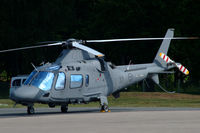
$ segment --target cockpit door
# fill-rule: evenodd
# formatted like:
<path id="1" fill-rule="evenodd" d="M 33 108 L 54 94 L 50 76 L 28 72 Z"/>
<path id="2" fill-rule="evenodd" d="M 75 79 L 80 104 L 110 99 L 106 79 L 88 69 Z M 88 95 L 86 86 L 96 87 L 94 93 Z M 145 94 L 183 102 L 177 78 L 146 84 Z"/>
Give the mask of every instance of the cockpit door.
<path id="1" fill-rule="evenodd" d="M 67 85 L 66 82 L 66 74 L 63 72 L 59 72 L 56 77 L 54 84 L 54 85 L 51 91 L 51 95 L 50 95 L 52 99 L 55 99 L 61 101 L 59 100 L 64 101 L 65 101 L 67 96 L 67 88 L 69 88 L 65 86 Z"/>

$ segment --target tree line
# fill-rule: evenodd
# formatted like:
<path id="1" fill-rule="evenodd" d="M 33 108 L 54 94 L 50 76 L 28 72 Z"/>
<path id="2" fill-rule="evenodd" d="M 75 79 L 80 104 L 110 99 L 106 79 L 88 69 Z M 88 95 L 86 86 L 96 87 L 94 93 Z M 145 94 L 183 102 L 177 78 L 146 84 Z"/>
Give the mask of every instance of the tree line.
<path id="1" fill-rule="evenodd" d="M 50 41 L 65 40 L 69 38 L 86 39 L 99 39 L 151 37 L 163 37 L 168 28 L 175 28 L 175 36 L 200 36 L 200 1 L 190 0 L 170 0 L 166 1 L 160 0 L 153 1 L 133 0 L 50 0 L 0 0 L 0 50 L 35 45 L 37 42 Z M 152 62 L 155 55 L 162 41 L 134 41 L 136 42 L 92 44 L 93 45 L 87 45 L 98 50 L 106 55 L 106 60 L 111 61 L 117 65 L 128 64 L 131 59 L 133 64 Z M 30 64 L 31 62 L 38 66 L 42 62 L 53 62 L 58 56 L 62 49 L 59 47 L 54 48 L 41 48 L 5 53 L 0 53 L 0 73 L 6 72 L 8 77 L 17 75 L 30 73 L 33 69 Z M 180 62 L 190 70 L 190 75 L 187 79 L 189 85 L 194 85 L 199 86 L 200 82 L 199 76 L 200 72 L 199 68 L 200 62 L 199 58 L 200 56 L 200 49 L 199 40 L 174 40 L 170 47 L 169 56 L 176 61 Z"/>

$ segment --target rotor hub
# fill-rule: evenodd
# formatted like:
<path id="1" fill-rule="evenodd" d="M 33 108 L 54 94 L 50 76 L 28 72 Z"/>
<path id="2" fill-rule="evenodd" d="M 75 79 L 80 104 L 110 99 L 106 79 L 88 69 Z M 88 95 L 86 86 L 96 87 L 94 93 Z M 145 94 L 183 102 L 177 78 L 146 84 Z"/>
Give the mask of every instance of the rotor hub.
<path id="1" fill-rule="evenodd" d="M 79 43 L 83 43 L 83 41 L 82 40 L 78 40 L 73 38 L 71 38 L 67 40 L 62 42 L 62 47 L 71 48 L 73 48 L 73 44 L 71 43 L 75 42 Z"/>

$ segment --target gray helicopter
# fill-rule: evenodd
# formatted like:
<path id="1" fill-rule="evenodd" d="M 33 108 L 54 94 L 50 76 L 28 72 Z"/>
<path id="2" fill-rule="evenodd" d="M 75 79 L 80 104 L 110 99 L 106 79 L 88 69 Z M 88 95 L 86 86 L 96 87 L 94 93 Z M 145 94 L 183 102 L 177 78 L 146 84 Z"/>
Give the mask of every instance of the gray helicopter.
<path id="1" fill-rule="evenodd" d="M 21 104 L 27 106 L 27 113 L 31 114 L 35 113 L 34 108 L 34 103 L 40 103 L 49 105 L 49 107 L 61 106 L 61 112 L 68 112 L 68 104 L 76 104 L 87 103 L 96 101 L 100 101 L 101 112 L 109 112 L 108 102 L 107 97 L 112 94 L 117 99 L 120 95 L 120 91 L 124 88 L 143 80 L 147 78 L 152 80 L 159 86 L 159 79 L 158 74 L 163 73 L 170 73 L 169 69 L 176 67 L 182 72 L 187 75 L 189 72 L 186 68 L 179 63 L 177 63 L 170 59 L 167 55 L 168 50 L 170 43 L 172 39 L 193 39 L 195 38 L 183 37 L 174 37 L 174 29 L 168 29 L 168 30 L 164 38 L 139 38 L 119 39 L 97 40 L 80 40 L 70 39 L 66 41 L 55 42 L 50 44 L 45 44 L 38 46 L 34 46 L 4 50 L 0 51 L 1 52 L 6 52 L 25 49 L 43 47 L 47 47 L 60 45 L 64 47 L 64 48 L 60 55 L 55 62 L 51 63 L 47 63 L 42 66 L 36 67 L 35 68 L 21 87 L 14 89 L 10 92 L 10 98 L 18 104 Z M 116 66 L 109 62 L 104 61 L 104 54 L 101 53 L 84 45 L 86 43 L 116 42 L 119 41 L 133 41 L 136 40 L 163 40 L 163 41 L 152 63 L 144 64 Z"/>

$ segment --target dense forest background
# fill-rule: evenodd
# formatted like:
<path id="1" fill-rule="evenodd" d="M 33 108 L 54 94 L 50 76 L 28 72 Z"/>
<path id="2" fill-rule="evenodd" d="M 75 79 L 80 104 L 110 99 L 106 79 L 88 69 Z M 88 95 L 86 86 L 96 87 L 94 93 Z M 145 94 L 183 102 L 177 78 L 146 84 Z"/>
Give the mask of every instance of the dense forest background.
<path id="1" fill-rule="evenodd" d="M 165 34 L 168 28 L 175 28 L 175 36 L 186 36 L 190 37 L 195 36 L 200 37 L 200 1 L 194 0 L 153 0 L 149 1 L 139 0 L 0 0 L 0 50 L 28 46 L 35 45 L 36 42 L 46 41 L 65 40 L 69 38 L 86 39 L 98 39 L 150 37 L 163 37 Z M 9 79 L 13 76 L 30 73 L 32 70 L 31 62 L 38 66 L 42 62 L 53 62 L 58 56 L 62 49 L 59 47 L 49 48 L 41 48 L 4 53 L 0 53 L 0 75 L 2 80 Z M 106 60 L 111 61 L 117 65 L 128 64 L 131 59 L 134 64 L 152 62 L 155 55 L 162 41 L 136 41 L 134 42 L 116 43 L 94 44 L 90 45 L 90 47 L 94 48 L 106 55 Z M 198 88 L 200 85 L 200 72 L 199 68 L 200 62 L 200 40 L 173 40 L 168 55 L 176 61 L 180 62 L 189 69 L 190 73 L 189 77 L 180 76 L 180 74 L 175 74 L 175 79 L 172 80 L 176 83 L 176 78 L 180 79 L 182 84 L 186 83 L 188 88 L 194 86 Z"/>

